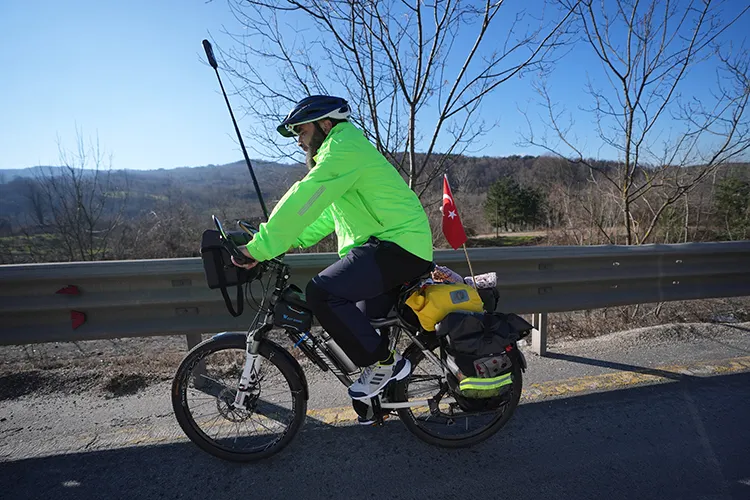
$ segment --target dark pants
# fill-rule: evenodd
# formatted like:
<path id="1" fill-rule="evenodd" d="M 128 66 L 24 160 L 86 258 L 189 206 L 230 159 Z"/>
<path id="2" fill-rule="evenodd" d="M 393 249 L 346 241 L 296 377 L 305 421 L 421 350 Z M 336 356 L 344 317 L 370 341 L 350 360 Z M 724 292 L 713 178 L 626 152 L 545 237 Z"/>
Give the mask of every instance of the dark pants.
<path id="1" fill-rule="evenodd" d="M 389 357 L 387 335 L 380 336 L 371 325 L 368 318 L 385 317 L 395 303 L 402 285 L 428 272 L 433 264 L 412 254 L 393 243 L 370 238 L 364 245 L 354 248 L 343 258 L 327 268 L 310 281 L 306 289 L 307 301 L 322 326 L 357 366 L 368 366 Z"/>

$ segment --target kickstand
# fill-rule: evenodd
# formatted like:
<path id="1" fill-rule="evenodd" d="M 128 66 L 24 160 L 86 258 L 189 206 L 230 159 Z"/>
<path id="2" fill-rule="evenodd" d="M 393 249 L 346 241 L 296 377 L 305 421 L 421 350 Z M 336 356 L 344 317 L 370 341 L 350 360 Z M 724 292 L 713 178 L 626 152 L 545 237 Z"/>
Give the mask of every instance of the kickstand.
<path id="1" fill-rule="evenodd" d="M 376 420 L 375 425 L 380 426 L 384 426 L 384 421 L 382 409 L 379 396 L 372 397 L 370 400 L 373 411 L 373 415 Z"/>
<path id="2" fill-rule="evenodd" d="M 428 400 L 428 405 L 430 412 L 432 416 L 439 416 L 441 413 L 439 406 L 440 401 L 446 393 L 446 387 L 442 386 L 438 394 Z"/>

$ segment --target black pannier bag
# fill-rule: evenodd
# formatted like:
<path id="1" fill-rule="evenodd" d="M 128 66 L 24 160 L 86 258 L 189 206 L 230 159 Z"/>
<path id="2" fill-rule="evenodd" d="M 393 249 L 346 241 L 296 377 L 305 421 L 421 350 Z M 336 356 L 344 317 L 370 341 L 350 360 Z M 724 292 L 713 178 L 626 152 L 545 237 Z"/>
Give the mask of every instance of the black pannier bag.
<path id="1" fill-rule="evenodd" d="M 243 313 L 244 301 L 243 285 L 253 279 L 257 274 L 257 269 L 247 270 L 233 265 L 229 253 L 222 244 L 218 230 L 205 230 L 202 236 L 201 247 L 201 257 L 208 286 L 212 289 L 220 289 L 227 308 L 232 316 L 237 317 Z M 252 237 L 244 232 L 232 232 L 227 235 L 237 244 L 247 244 Z M 237 302 L 237 309 L 234 308 L 226 288 L 237 286 L 236 298 Z"/>
<path id="2" fill-rule="evenodd" d="M 512 362 L 507 353 L 512 344 L 527 334 L 534 327 L 516 314 L 455 312 L 447 315 L 436 327 L 436 334 L 441 340 L 445 361 L 454 373 L 453 388 L 464 397 L 473 399 L 496 398 L 509 390 L 512 384 Z"/>

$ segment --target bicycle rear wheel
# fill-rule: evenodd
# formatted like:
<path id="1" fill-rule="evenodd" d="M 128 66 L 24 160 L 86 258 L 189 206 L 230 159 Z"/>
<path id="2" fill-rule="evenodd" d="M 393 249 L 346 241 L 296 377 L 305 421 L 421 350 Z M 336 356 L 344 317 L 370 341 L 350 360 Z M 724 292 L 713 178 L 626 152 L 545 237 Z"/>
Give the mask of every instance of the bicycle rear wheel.
<path id="1" fill-rule="evenodd" d="M 510 354 L 513 365 L 512 372 L 513 383 L 510 390 L 500 397 L 500 401 L 492 401 L 491 409 L 486 409 L 487 400 L 462 400 L 461 405 L 457 402 L 441 402 L 438 406 L 439 412 L 433 412 L 427 405 L 398 409 L 399 416 L 410 432 L 429 444 L 450 448 L 468 447 L 483 441 L 495 434 L 508 422 L 519 402 L 522 389 L 522 374 L 520 356 L 514 350 Z M 412 364 L 412 374 L 396 385 L 393 390 L 394 401 L 409 401 L 430 399 L 438 395 L 441 391 L 446 392 L 447 384 L 441 368 L 433 363 L 416 344 L 412 343 L 403 354 Z M 437 339 L 425 346 L 438 358 L 440 357 Z M 454 398 L 448 393 L 443 398 Z"/>
<path id="2" fill-rule="evenodd" d="M 261 343 L 259 353 L 263 358 L 257 382 L 251 389 L 243 408 L 234 408 L 234 401 L 246 354 L 245 336 L 237 335 L 209 339 L 195 347 L 180 364 L 172 384 L 172 402 L 175 415 L 187 437 L 205 451 L 224 460 L 246 462 L 266 458 L 282 450 L 293 438 L 305 420 L 307 403 L 304 384 L 288 354 L 280 347 L 268 340 Z"/>

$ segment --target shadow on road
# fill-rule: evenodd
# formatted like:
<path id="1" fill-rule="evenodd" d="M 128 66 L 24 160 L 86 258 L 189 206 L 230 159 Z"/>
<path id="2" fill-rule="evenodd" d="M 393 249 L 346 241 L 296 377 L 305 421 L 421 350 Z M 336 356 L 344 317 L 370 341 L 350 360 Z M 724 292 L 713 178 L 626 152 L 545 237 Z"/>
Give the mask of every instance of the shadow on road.
<path id="1" fill-rule="evenodd" d="M 621 371 L 626 371 L 656 376 L 677 381 L 694 378 L 693 376 L 681 373 L 628 364 L 618 362 L 608 361 L 593 358 L 552 352 L 548 351 L 544 356 L 551 359 L 556 359 L 570 362 L 613 369 Z"/>
<path id="2" fill-rule="evenodd" d="M 736 325 L 726 323 L 722 323 L 723 326 L 734 329 L 747 332 L 750 332 L 750 328 L 748 328 Z"/>
<path id="3" fill-rule="evenodd" d="M 428 446 L 410 435 L 395 418 L 383 428 L 335 427 L 307 424 L 303 433 L 281 454 L 261 463 L 241 465 L 223 462 L 206 454 L 190 443 L 130 448 L 0 463 L 0 488 L 3 498 L 87 499 L 122 498 L 364 499 L 458 498 L 507 499 L 647 499 L 750 498 L 750 373 L 704 378 L 689 377 L 675 382 L 521 405 L 505 429 L 485 443 L 469 449 L 451 450 Z"/>

